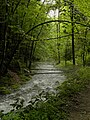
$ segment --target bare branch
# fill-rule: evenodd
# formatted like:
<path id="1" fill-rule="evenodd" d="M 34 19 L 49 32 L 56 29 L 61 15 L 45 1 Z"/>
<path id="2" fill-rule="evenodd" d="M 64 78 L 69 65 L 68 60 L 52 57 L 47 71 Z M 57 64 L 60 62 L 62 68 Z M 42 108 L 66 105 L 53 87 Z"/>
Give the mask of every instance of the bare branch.
<path id="1" fill-rule="evenodd" d="M 65 20 L 50 20 L 52 21 L 47 21 L 39 24 L 35 26 L 26 32 L 26 34 L 27 34 L 36 28 L 42 25 L 54 22 L 67 23 L 71 23 L 71 21 Z M 86 27 L 90 27 L 90 25 L 88 25 L 78 22 L 73 22 L 74 24 L 78 24 Z"/>
<path id="2" fill-rule="evenodd" d="M 37 40 L 30 40 L 33 41 L 37 41 L 50 40 L 54 40 L 60 38 L 64 38 L 72 35 L 73 34 L 68 34 L 66 35 L 53 38 L 40 39 L 39 40 L 35 39 Z M 74 33 L 77 34 L 78 34 L 78 32 Z"/>
<path id="3" fill-rule="evenodd" d="M 14 14 L 19 5 L 21 1 L 22 0 L 19 0 L 17 4 L 16 5 L 15 10 L 14 8 L 13 14 Z"/>

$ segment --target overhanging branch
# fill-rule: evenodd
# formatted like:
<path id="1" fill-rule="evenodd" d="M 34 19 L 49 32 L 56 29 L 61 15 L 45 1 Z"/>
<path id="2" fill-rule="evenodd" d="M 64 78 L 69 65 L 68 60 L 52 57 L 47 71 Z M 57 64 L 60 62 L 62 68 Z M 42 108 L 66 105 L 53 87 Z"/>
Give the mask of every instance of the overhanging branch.
<path id="1" fill-rule="evenodd" d="M 71 23 L 71 21 L 65 20 L 50 20 L 52 21 L 47 21 L 39 24 L 35 26 L 26 32 L 25 34 L 27 34 L 36 28 L 42 25 L 54 22 L 67 23 Z M 90 27 L 90 25 L 88 25 L 78 22 L 73 22 L 74 24 L 78 24 L 86 27 Z"/>
<path id="2" fill-rule="evenodd" d="M 50 40 L 54 40 L 60 38 L 64 38 L 72 35 L 73 34 L 68 34 L 63 36 L 52 38 L 41 39 L 37 40 L 38 39 L 34 40 L 30 40 L 33 41 L 37 41 Z M 74 33 L 77 34 L 79 33 Z"/>

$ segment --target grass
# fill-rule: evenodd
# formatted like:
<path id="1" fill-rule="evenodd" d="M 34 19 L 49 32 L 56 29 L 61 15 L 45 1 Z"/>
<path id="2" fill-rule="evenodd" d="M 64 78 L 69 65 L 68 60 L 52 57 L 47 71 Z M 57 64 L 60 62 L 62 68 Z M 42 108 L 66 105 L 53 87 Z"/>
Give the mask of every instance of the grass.
<path id="1" fill-rule="evenodd" d="M 73 66 L 69 66 L 64 68 L 63 67 L 63 72 L 64 70 L 66 77 L 67 75 L 67 79 L 66 81 L 61 84 L 63 85 L 58 86 L 57 91 L 58 89 L 58 94 L 55 96 L 49 95 L 45 96 L 47 97 L 47 100 L 45 101 L 41 100 L 36 102 L 35 105 L 31 104 L 25 108 L 19 109 L 15 111 L 13 111 L 7 114 L 3 115 L 2 116 L 2 120 L 24 120 L 22 119 L 27 120 L 68 120 L 69 112 L 72 106 L 72 101 L 73 103 L 75 99 L 74 99 L 77 94 L 78 94 L 87 87 L 90 82 L 90 67 L 81 67 Z"/>

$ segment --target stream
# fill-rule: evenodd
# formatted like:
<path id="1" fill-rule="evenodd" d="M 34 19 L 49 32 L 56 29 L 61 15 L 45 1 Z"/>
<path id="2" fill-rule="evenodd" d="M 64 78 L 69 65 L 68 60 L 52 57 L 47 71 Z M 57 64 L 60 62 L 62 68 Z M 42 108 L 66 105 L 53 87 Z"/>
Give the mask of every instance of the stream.
<path id="1" fill-rule="evenodd" d="M 35 74 L 33 75 L 31 80 L 27 82 L 19 88 L 19 90 L 12 93 L 8 95 L 6 95 L 0 96 L 0 111 L 3 110 L 4 110 L 4 113 L 6 113 L 13 109 L 13 108 L 10 104 L 16 103 L 15 102 L 17 98 L 23 98 L 24 100 L 24 107 L 28 105 L 30 103 L 28 103 L 31 99 L 36 97 L 37 96 L 42 92 L 47 93 L 45 92 L 52 94 L 56 94 L 56 90 L 55 88 L 63 82 L 64 82 L 65 78 L 66 79 L 63 73 L 64 72 L 59 69 L 55 68 L 53 64 L 51 63 L 46 62 L 48 63 L 46 63 L 40 62 L 36 64 L 38 65 L 33 69 L 32 70 Z"/>

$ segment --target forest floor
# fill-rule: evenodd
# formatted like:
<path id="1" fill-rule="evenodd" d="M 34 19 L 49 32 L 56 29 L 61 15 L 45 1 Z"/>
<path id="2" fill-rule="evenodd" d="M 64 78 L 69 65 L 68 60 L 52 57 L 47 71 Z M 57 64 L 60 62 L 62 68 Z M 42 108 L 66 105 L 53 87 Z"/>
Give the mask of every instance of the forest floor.
<path id="1" fill-rule="evenodd" d="M 69 120 L 90 120 L 90 83 L 85 90 L 81 92 L 80 93 L 76 98 L 75 102 L 76 101 L 78 102 L 74 104 L 73 105 L 73 106 L 70 112 L 70 116 Z"/>

